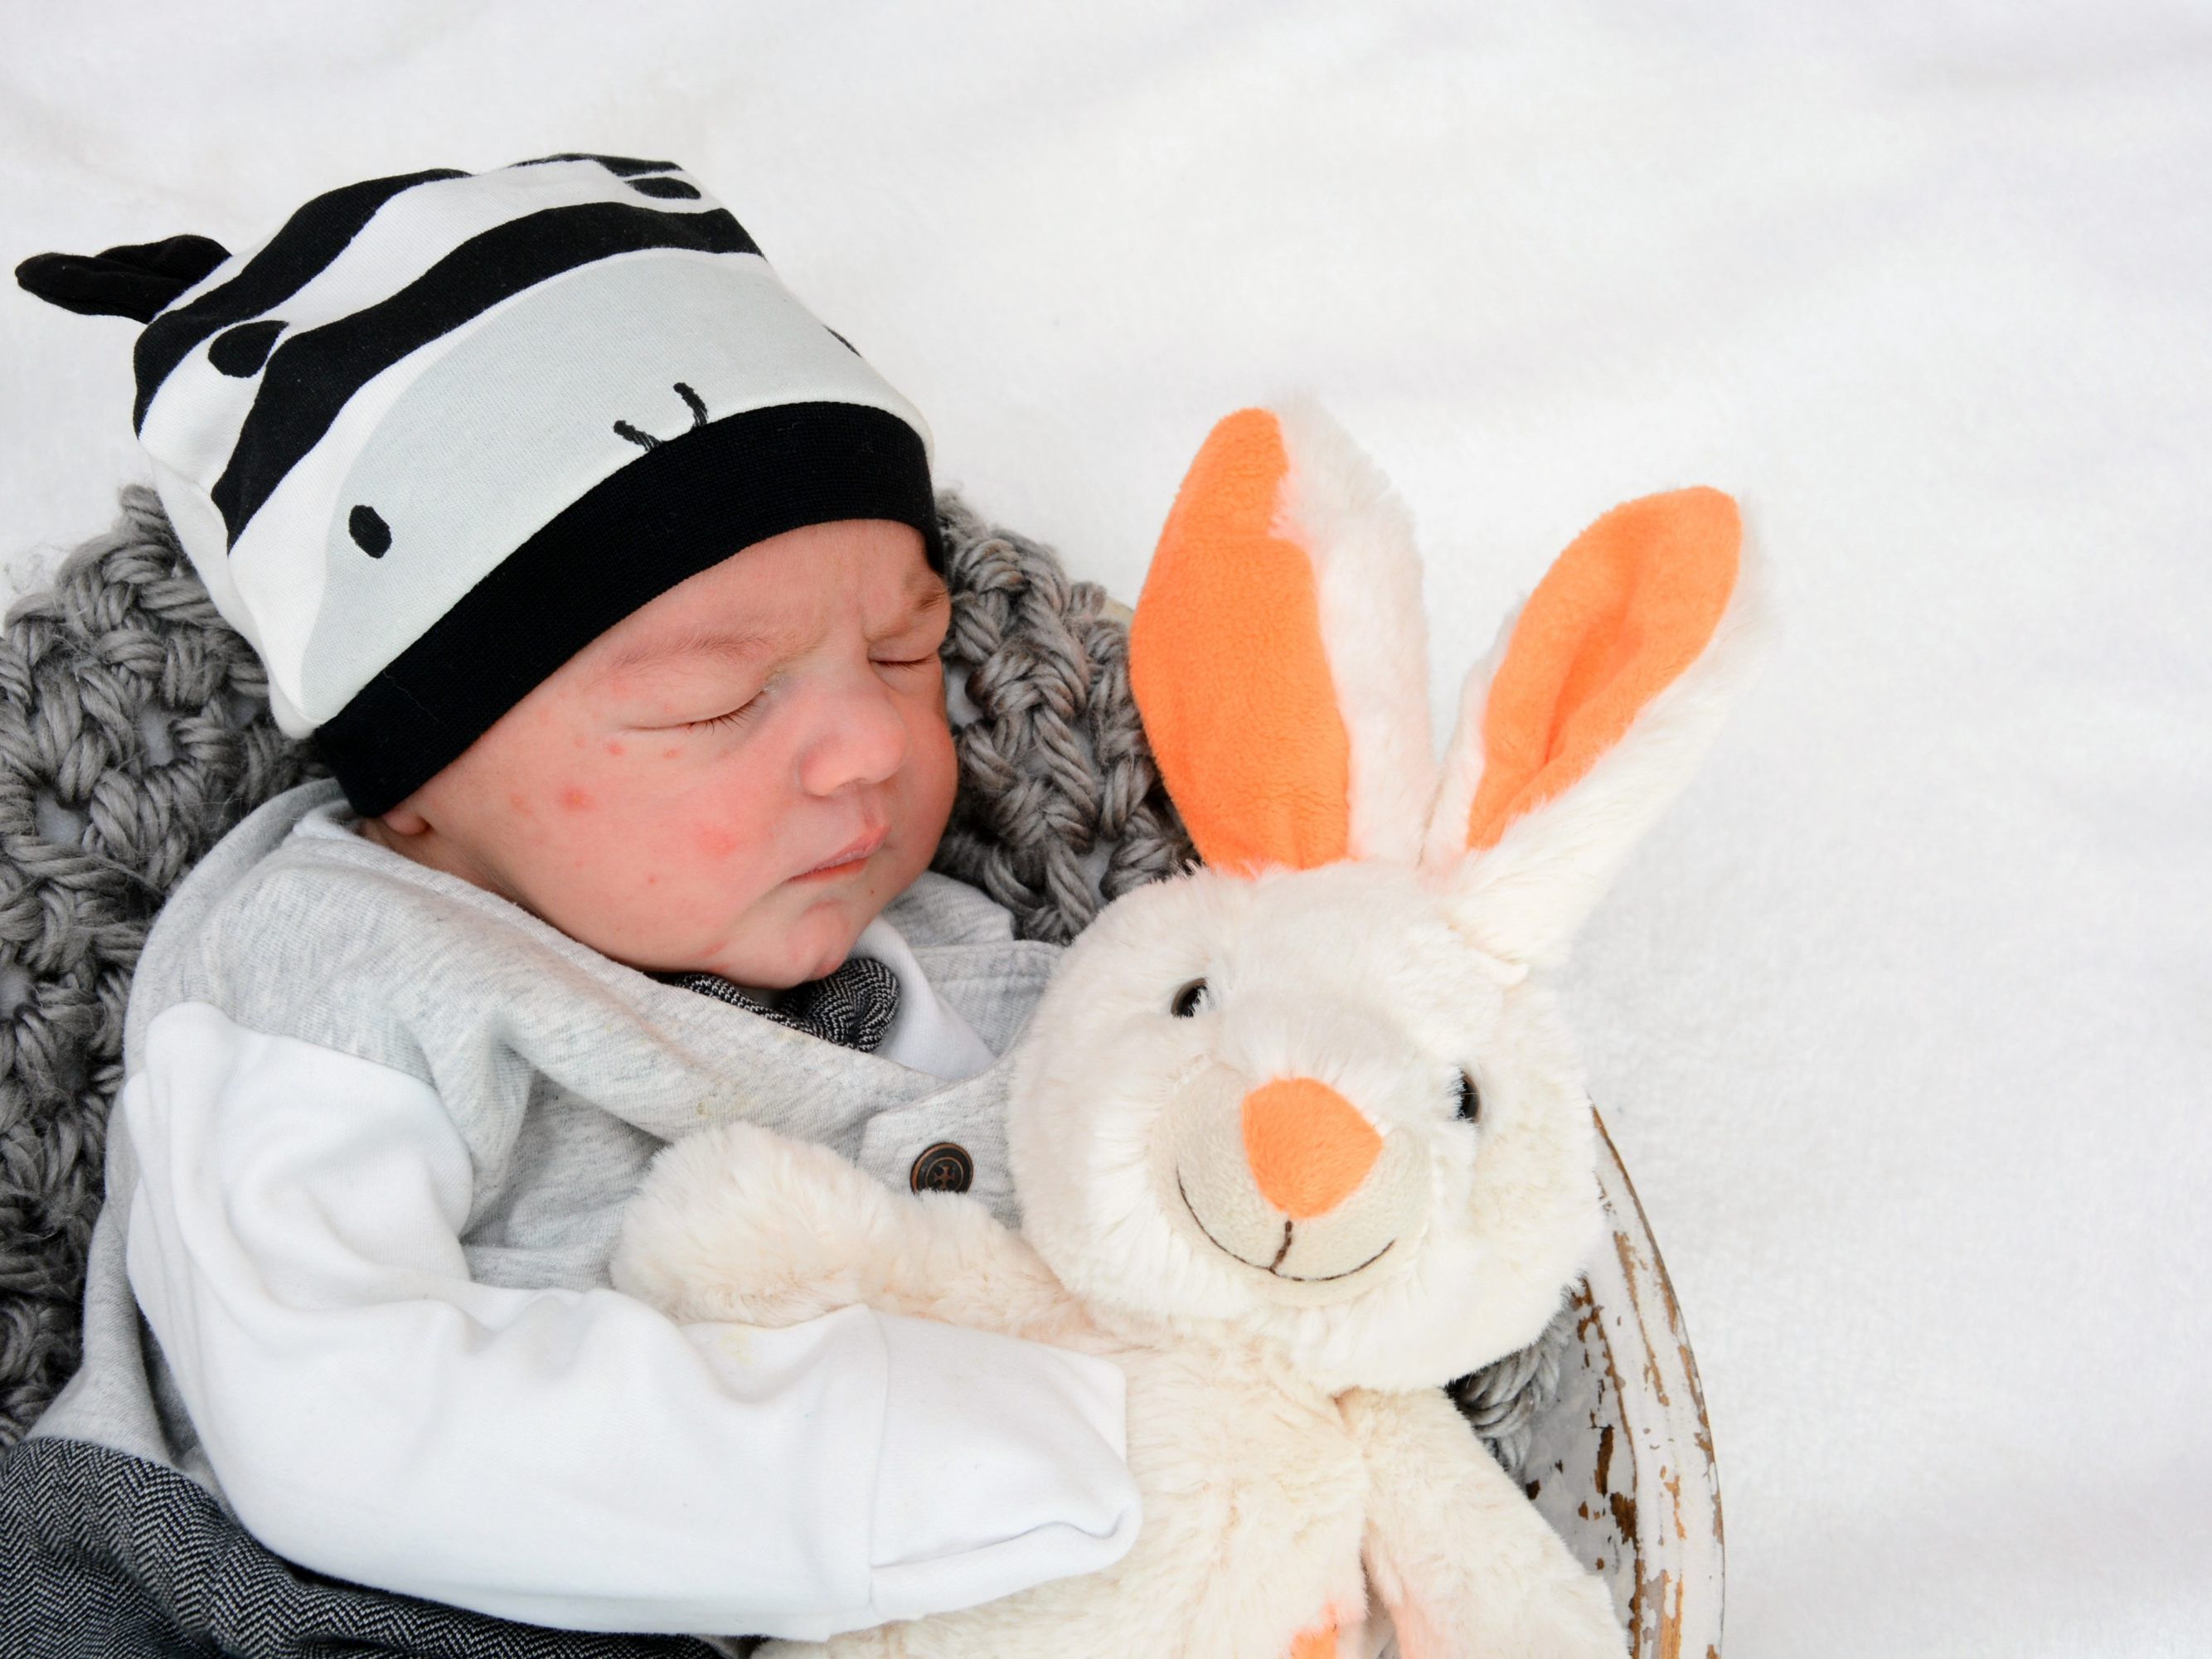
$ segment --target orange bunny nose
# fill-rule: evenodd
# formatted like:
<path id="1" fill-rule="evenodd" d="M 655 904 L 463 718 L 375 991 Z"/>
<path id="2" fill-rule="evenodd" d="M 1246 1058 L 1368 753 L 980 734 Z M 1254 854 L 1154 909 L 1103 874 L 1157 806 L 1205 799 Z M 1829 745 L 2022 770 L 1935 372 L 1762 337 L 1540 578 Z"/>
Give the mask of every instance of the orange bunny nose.
<path id="1" fill-rule="evenodd" d="M 1327 1212 L 1361 1184 L 1382 1150 L 1382 1137 L 1364 1116 L 1334 1089 L 1310 1078 L 1274 1079 L 1248 1093 L 1242 1105 L 1242 1132 L 1248 1160 L 1261 1192 L 1270 1203 L 1297 1220 Z"/>

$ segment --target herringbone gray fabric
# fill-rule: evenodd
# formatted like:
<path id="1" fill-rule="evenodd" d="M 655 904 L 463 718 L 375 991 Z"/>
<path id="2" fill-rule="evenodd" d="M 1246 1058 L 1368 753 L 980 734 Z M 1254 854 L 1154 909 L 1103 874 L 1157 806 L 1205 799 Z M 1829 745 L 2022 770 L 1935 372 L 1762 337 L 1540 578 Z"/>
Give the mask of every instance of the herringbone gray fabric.
<path id="1" fill-rule="evenodd" d="M 41 1437 L 5 1453 L 0 1502 L 0 1652 L 9 1659 L 715 1659 L 706 1643 L 679 1636 L 603 1636 L 526 1626 L 331 1579 L 282 1559 L 245 1534 L 204 1489 L 173 1471 L 85 1443 Z"/>
<path id="2" fill-rule="evenodd" d="M 830 1042 L 873 1054 L 896 1020 L 900 1001 L 896 975 L 878 959 L 856 956 L 849 958 L 827 976 L 798 985 L 772 1005 L 765 1003 L 721 975 L 702 971 L 654 975 L 666 982 L 760 1014 L 777 1024 Z"/>

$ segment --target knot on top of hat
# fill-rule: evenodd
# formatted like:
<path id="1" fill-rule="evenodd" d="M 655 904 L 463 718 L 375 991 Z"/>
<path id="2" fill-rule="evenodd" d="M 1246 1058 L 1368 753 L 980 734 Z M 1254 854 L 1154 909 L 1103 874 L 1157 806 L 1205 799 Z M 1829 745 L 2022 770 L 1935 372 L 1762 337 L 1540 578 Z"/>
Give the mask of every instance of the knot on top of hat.
<path id="1" fill-rule="evenodd" d="M 188 289 L 200 282 L 230 256 L 228 250 L 210 238 L 186 234 L 146 244 L 117 246 L 94 255 L 48 252 L 33 255 L 17 265 L 15 275 L 21 288 L 51 303 L 82 314 L 115 314 L 147 323 Z"/>

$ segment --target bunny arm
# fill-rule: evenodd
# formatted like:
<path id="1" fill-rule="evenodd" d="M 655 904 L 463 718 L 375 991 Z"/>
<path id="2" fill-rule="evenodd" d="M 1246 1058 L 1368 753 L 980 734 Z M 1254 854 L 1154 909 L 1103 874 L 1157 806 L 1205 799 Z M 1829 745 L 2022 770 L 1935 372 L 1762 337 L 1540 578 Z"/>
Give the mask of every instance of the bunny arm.
<path id="1" fill-rule="evenodd" d="M 1583 1569 L 1439 1389 L 1387 1393 L 1356 1389 L 1340 1397 L 1339 1408 L 1363 1455 L 1370 1483 L 1364 1553 L 1371 1589 L 1389 1611 L 1403 1659 L 1622 1659 L 1626 1638 L 1602 1579 Z"/>
<path id="2" fill-rule="evenodd" d="M 879 1310 L 998 1332 L 1032 1340 L 1063 1344 L 1095 1328 L 1074 1297 L 1020 1235 L 1004 1227 L 981 1202 L 963 1195 L 933 1193 L 913 1197 L 890 1194 L 904 1224 L 904 1242 L 881 1266 L 881 1273 L 866 1300 Z"/>
<path id="3" fill-rule="evenodd" d="M 981 1202 L 957 1194 L 895 1193 L 827 1147 L 787 1139 L 750 1124 L 733 1123 L 694 1135 L 658 1159 L 628 1213 L 611 1267 L 615 1285 L 684 1322 L 720 1320 L 779 1328 L 854 1304 L 1044 1341 L 1064 1341 L 1090 1329 L 1078 1305 L 1024 1240 L 999 1224 Z"/>

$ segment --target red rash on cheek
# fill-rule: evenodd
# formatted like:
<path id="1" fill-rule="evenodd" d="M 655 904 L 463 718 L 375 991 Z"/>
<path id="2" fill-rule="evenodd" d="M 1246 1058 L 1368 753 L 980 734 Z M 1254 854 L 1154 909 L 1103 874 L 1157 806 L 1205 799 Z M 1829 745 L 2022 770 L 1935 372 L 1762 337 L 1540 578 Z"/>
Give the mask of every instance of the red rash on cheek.
<path id="1" fill-rule="evenodd" d="M 740 844 L 740 837 L 726 826 L 713 823 L 699 825 L 694 831 L 694 842 L 702 854 L 712 859 L 725 859 L 737 851 Z"/>
<path id="2" fill-rule="evenodd" d="M 588 810 L 592 804 L 591 796 L 580 787 L 570 786 L 562 790 L 558 797 L 559 804 L 565 809 L 571 811 Z"/>
<path id="3" fill-rule="evenodd" d="M 609 740 L 605 746 L 605 752 L 611 757 L 621 757 L 626 753 L 625 744 L 617 740 Z"/>

